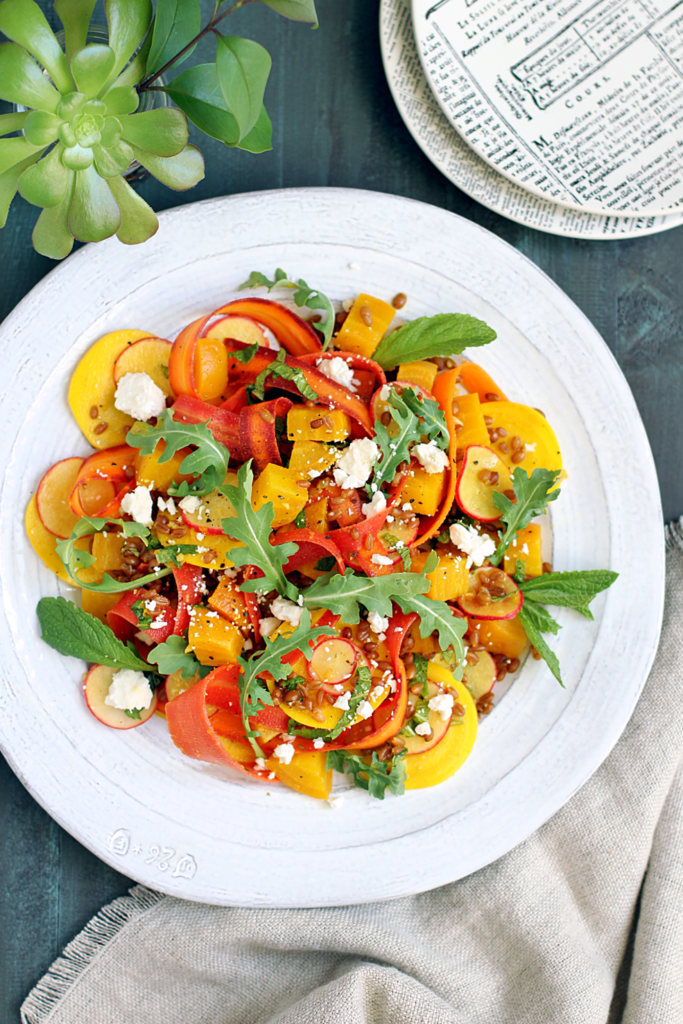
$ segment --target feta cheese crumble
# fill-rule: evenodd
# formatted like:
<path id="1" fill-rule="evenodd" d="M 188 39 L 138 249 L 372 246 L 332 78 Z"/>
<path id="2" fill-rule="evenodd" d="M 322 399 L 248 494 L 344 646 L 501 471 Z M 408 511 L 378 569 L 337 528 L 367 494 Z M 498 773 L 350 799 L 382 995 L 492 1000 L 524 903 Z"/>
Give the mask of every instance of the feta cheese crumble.
<path id="1" fill-rule="evenodd" d="M 338 457 L 334 473 L 335 483 L 343 489 L 357 488 L 365 485 L 369 478 L 379 454 L 379 449 L 376 443 L 368 438 L 361 438 L 353 441 L 345 451 Z"/>
<path id="2" fill-rule="evenodd" d="M 453 544 L 467 555 L 467 569 L 473 564 L 480 568 L 486 558 L 495 552 L 496 548 L 495 542 L 490 536 L 479 534 L 475 528 L 471 526 L 467 527 L 455 522 L 450 528 L 450 538 Z"/>
<path id="3" fill-rule="evenodd" d="M 314 739 L 313 743 L 313 747 L 318 750 L 323 748 L 325 745 L 324 740 L 319 737 Z"/>
<path id="4" fill-rule="evenodd" d="M 428 703 L 429 710 L 439 713 L 441 719 L 445 722 L 451 717 L 454 704 L 454 699 L 452 694 L 440 693 L 430 699 Z"/>
<path id="5" fill-rule="evenodd" d="M 375 515 L 385 510 L 387 505 L 386 497 L 379 489 L 373 496 L 370 502 L 362 504 L 361 511 L 366 518 L 370 518 Z"/>
<path id="6" fill-rule="evenodd" d="M 146 421 L 161 414 L 166 407 L 166 399 L 163 392 L 146 372 L 124 374 L 119 382 L 115 394 L 115 408 L 139 421 Z"/>
<path id="7" fill-rule="evenodd" d="M 428 443 L 415 445 L 413 450 L 418 460 L 428 474 L 434 474 L 445 470 L 449 464 L 449 458 L 446 452 L 437 447 L 435 440 Z"/>
<path id="8" fill-rule="evenodd" d="M 353 369 L 342 357 L 334 357 L 330 359 L 321 359 L 317 361 L 316 365 L 319 371 L 328 378 L 356 393 L 357 387 L 358 381 L 354 378 Z"/>
<path id="9" fill-rule="evenodd" d="M 282 764 L 286 765 L 290 764 L 294 755 L 295 751 L 294 745 L 291 743 L 283 743 L 285 744 L 280 744 L 275 747 L 274 754 Z"/>
<path id="10" fill-rule="evenodd" d="M 302 613 L 302 608 L 296 603 L 279 596 L 270 604 L 270 610 L 272 615 L 283 621 L 288 622 L 296 628 L 299 624 Z"/>
<path id="11" fill-rule="evenodd" d="M 261 635 L 265 637 L 270 637 L 281 624 L 281 620 L 279 618 L 272 616 L 266 616 L 261 619 L 259 626 Z"/>
<path id="12" fill-rule="evenodd" d="M 341 695 L 337 698 L 332 706 L 339 709 L 345 711 L 349 710 L 349 704 L 351 695 L 350 691 L 346 691 Z"/>
<path id="13" fill-rule="evenodd" d="M 188 495 L 180 500 L 178 504 L 181 509 L 189 514 L 195 514 L 201 509 L 201 499 L 194 495 Z"/>
<path id="14" fill-rule="evenodd" d="M 422 736 L 426 736 L 430 735 L 431 731 L 431 727 L 428 722 L 423 722 L 415 726 L 415 730 L 416 734 Z"/>
<path id="15" fill-rule="evenodd" d="M 371 611 L 368 615 L 367 621 L 372 631 L 377 634 L 384 633 L 388 630 L 389 624 L 389 619 L 380 615 L 377 611 Z"/>
<path id="16" fill-rule="evenodd" d="M 165 500 L 163 497 L 159 497 L 157 501 L 158 509 L 163 512 L 166 511 L 171 515 L 175 515 L 177 511 L 174 500 L 171 496 Z"/>
<path id="17" fill-rule="evenodd" d="M 107 694 L 104 699 L 105 704 L 114 708 L 122 710 L 141 710 L 149 708 L 153 698 L 153 694 L 146 676 L 140 671 L 126 669 L 115 672 Z"/>
<path id="18" fill-rule="evenodd" d="M 376 553 L 371 556 L 371 561 L 375 564 L 383 566 L 389 566 L 393 564 L 392 559 L 386 556 Z"/>
<path id="19" fill-rule="evenodd" d="M 131 516 L 135 522 L 147 526 L 151 525 L 152 521 L 153 504 L 151 494 L 149 488 L 141 485 L 125 495 L 121 502 L 121 510 Z"/>
<path id="20" fill-rule="evenodd" d="M 371 716 L 373 712 L 373 708 L 370 702 L 366 700 L 362 700 L 357 708 L 357 715 L 362 719 L 367 719 Z"/>

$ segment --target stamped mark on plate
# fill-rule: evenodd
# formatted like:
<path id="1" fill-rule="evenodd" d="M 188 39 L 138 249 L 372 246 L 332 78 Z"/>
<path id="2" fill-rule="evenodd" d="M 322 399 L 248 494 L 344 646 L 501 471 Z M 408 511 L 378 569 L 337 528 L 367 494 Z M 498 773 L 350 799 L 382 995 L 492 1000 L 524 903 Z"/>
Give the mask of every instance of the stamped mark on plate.
<path id="1" fill-rule="evenodd" d="M 185 853 L 180 854 L 173 848 L 162 845 L 153 844 L 149 847 L 144 863 L 150 865 L 155 865 L 160 872 L 171 871 L 171 877 L 177 878 L 192 879 L 197 871 L 197 863 L 192 855 Z M 108 848 L 119 857 L 125 857 L 130 853 L 136 857 L 143 855 L 144 851 L 142 845 L 133 842 L 130 831 L 124 828 L 119 828 L 108 837 Z"/>

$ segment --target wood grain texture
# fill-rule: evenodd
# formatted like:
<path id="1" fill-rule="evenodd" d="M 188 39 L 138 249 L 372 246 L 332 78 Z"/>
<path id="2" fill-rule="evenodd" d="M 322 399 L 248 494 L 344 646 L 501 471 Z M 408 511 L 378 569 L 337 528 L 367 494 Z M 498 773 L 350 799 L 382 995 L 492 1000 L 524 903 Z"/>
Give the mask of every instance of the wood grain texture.
<path id="1" fill-rule="evenodd" d="M 331 185 L 367 188 L 413 197 L 461 214 L 498 234 L 534 261 L 569 294 L 605 338 L 629 380 L 650 438 L 658 468 L 666 518 L 683 514 L 683 477 L 677 470 L 683 430 L 679 409 L 683 371 L 683 300 L 680 267 L 683 227 L 646 239 L 612 242 L 587 242 L 550 237 L 507 221 L 476 203 L 449 184 L 418 149 L 397 113 L 385 81 L 380 59 L 376 4 L 363 0 L 317 0 L 322 27 L 316 32 L 288 23 L 256 4 L 234 16 L 230 31 L 252 36 L 270 49 L 275 62 L 266 100 L 275 127 L 273 152 L 257 157 L 223 148 L 218 142 L 200 140 L 207 159 L 207 177 L 194 191 L 175 194 L 151 179 L 140 185 L 140 193 L 156 210 L 194 200 L 251 190 L 300 185 Z M 126 889 L 126 880 L 73 841 L 31 799 L 3 762 L 0 771 L 0 1020 L 5 1024 L 17 1024 L 19 1002 L 58 952 L 100 906 Z M 0 238 L 0 320 L 54 265 L 31 250 L 30 233 L 38 211 L 17 198 Z M 40 1 L 51 23 L 57 25 L 50 3 Z"/>

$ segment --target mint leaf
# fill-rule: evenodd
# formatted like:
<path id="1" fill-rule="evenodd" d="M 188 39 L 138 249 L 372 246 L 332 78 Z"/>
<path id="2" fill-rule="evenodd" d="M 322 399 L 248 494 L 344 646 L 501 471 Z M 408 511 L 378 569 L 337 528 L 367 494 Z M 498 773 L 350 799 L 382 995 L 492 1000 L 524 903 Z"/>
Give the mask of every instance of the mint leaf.
<path id="1" fill-rule="evenodd" d="M 236 513 L 235 517 L 221 520 L 223 531 L 233 539 L 243 542 L 245 548 L 232 548 L 230 556 L 236 566 L 253 565 L 263 570 L 264 577 L 243 581 L 240 588 L 246 592 L 277 589 L 279 593 L 297 601 L 298 590 L 285 576 L 283 567 L 291 556 L 298 551 L 298 545 L 292 542 L 275 545 L 270 543 L 274 510 L 272 502 L 267 502 L 256 512 L 252 507 L 251 500 L 253 485 L 252 459 L 239 469 L 237 487 L 228 484 L 220 488 L 221 493 L 228 497 Z"/>
<path id="2" fill-rule="evenodd" d="M 91 663 L 104 665 L 117 669 L 131 669 L 145 672 L 148 668 L 146 662 L 119 640 L 108 626 L 63 597 L 45 597 L 38 602 L 37 609 L 43 640 L 61 654 L 78 658 Z"/>
<path id="3" fill-rule="evenodd" d="M 236 359 L 243 364 L 247 364 L 251 361 L 259 347 L 257 343 L 248 346 L 244 349 L 231 352 L 229 357 L 232 359 Z"/>
<path id="4" fill-rule="evenodd" d="M 156 427 L 146 423 L 135 423 L 127 435 L 126 442 L 131 446 L 139 449 L 143 455 L 152 455 L 160 441 L 165 441 L 165 449 L 158 459 L 159 464 L 167 462 L 181 449 L 192 445 L 195 450 L 185 457 L 179 468 L 181 473 L 194 475 L 195 481 L 187 487 L 187 493 L 203 495 L 215 490 L 224 480 L 227 472 L 230 453 L 226 447 L 215 439 L 206 424 L 191 424 L 176 422 L 170 409 L 166 409 L 158 419 Z"/>
<path id="5" fill-rule="evenodd" d="M 303 606 L 310 609 L 322 607 L 342 616 L 345 623 L 354 624 L 360 621 L 360 607 L 389 618 L 392 614 L 392 602 L 428 591 L 431 585 L 423 573 L 397 573 L 385 576 L 369 577 L 357 575 L 349 567 L 343 576 L 335 570 L 320 577 L 302 592 Z M 426 572 L 433 571 L 437 556 L 432 553 L 425 564 Z"/>
<path id="6" fill-rule="evenodd" d="M 273 641 L 264 638 L 266 646 L 264 652 L 257 652 L 248 662 L 240 657 L 238 661 L 241 671 L 238 683 L 240 691 L 240 705 L 246 735 L 257 756 L 262 756 L 262 751 L 256 739 L 259 733 L 251 729 L 249 718 L 258 712 L 258 705 L 273 705 L 273 700 L 264 682 L 257 677 L 268 671 L 276 682 L 288 677 L 290 666 L 282 663 L 282 658 L 298 649 L 308 661 L 312 655 L 311 643 L 323 636 L 335 636 L 337 631 L 329 627 L 310 628 L 310 613 L 304 608 L 299 624 L 290 636 L 278 635 Z"/>
<path id="7" fill-rule="evenodd" d="M 213 670 L 209 667 L 201 666 L 191 651 L 186 653 L 187 639 L 183 636 L 175 636 L 171 636 L 163 643 L 156 645 L 148 655 L 148 660 L 158 666 L 159 674 L 166 676 L 172 674 L 180 669 L 183 680 L 188 680 L 198 673 L 201 678 Z"/>
<path id="8" fill-rule="evenodd" d="M 148 629 L 152 624 L 154 617 L 149 614 L 145 608 L 143 600 L 139 600 L 131 605 L 131 610 L 137 617 L 137 624 L 140 630 Z"/>
<path id="9" fill-rule="evenodd" d="M 83 516 L 77 521 L 69 538 L 56 544 L 56 551 L 63 563 L 67 572 L 74 584 L 89 591 L 105 593 L 119 593 L 138 588 L 142 588 L 147 584 L 168 575 L 172 568 L 160 569 L 133 581 L 129 580 L 118 582 L 110 574 L 104 573 L 101 583 L 85 583 L 77 575 L 79 569 L 92 566 L 96 560 L 91 554 L 76 547 L 76 542 L 80 539 L 117 526 L 125 536 L 138 536 L 149 542 L 150 532 L 148 528 L 137 523 L 124 521 L 120 519 L 107 519 Z"/>
<path id="10" fill-rule="evenodd" d="M 428 686 L 428 668 L 429 662 L 427 658 L 419 654 L 414 654 L 414 664 L 416 673 L 412 681 L 413 685 L 422 685 L 422 695 L 425 699 L 429 694 Z"/>
<path id="11" fill-rule="evenodd" d="M 618 573 L 606 570 L 588 570 L 550 573 L 522 583 L 520 587 L 525 597 L 525 602 L 530 601 L 559 606 L 572 608 L 592 621 L 593 616 L 589 609 L 590 602 L 601 592 L 609 588 L 618 577 Z"/>
<path id="12" fill-rule="evenodd" d="M 519 613 L 518 617 L 530 642 L 546 662 L 552 673 L 561 685 L 564 687 L 561 676 L 560 667 L 557 657 L 546 643 L 537 625 L 538 619 L 534 615 L 529 613 L 529 609 L 524 604 Z"/>
<path id="13" fill-rule="evenodd" d="M 399 431 L 396 436 L 390 437 L 386 427 L 378 417 L 374 422 L 375 435 L 374 440 L 380 448 L 382 460 L 375 464 L 374 481 L 378 487 L 384 482 L 390 482 L 396 474 L 398 466 L 402 463 L 409 463 L 411 458 L 409 447 L 415 442 L 421 442 L 422 428 L 417 417 L 408 406 L 403 395 L 399 395 L 395 389 L 391 389 L 388 401 L 388 410 Z M 412 388 L 403 393 L 412 392 Z"/>
<path id="14" fill-rule="evenodd" d="M 479 347 L 496 339 L 496 332 L 485 323 L 467 314 L 457 313 L 445 313 L 417 319 L 394 331 L 382 340 L 373 354 L 373 358 L 384 369 L 390 369 L 403 362 L 427 359 L 436 356 L 450 356 L 461 353 L 468 347 Z"/>
<path id="15" fill-rule="evenodd" d="M 433 600 L 422 594 L 407 596 L 398 594 L 393 598 L 405 613 L 416 612 L 420 618 L 419 628 L 421 637 L 426 638 L 436 629 L 439 636 L 439 643 L 443 652 L 452 647 L 456 661 L 462 663 L 464 656 L 464 647 L 462 639 L 467 628 L 467 620 L 459 617 L 454 616 L 449 605 L 442 601 Z M 392 579 L 396 577 L 386 577 Z"/>
<path id="16" fill-rule="evenodd" d="M 383 799 L 387 789 L 395 795 L 403 795 L 405 788 L 406 771 L 404 761 L 404 751 L 394 755 L 390 764 L 381 761 L 374 750 L 369 765 L 364 761 L 362 756 L 343 750 L 328 752 L 326 767 L 351 775 L 355 786 L 369 791 L 369 795 L 378 799 Z"/>
<path id="17" fill-rule="evenodd" d="M 559 497 L 560 489 L 552 490 L 559 475 L 559 470 L 551 471 L 540 468 L 534 469 L 530 477 L 519 465 L 512 474 L 513 489 L 516 497 L 515 504 L 502 493 L 493 491 L 492 495 L 495 506 L 501 513 L 500 518 L 506 525 L 506 529 L 491 560 L 492 565 L 498 565 L 517 532 L 527 526 L 532 518 L 545 512 L 547 505 Z"/>
<path id="18" fill-rule="evenodd" d="M 447 450 L 450 444 L 450 437 L 446 423 L 444 412 L 434 399 L 427 399 L 420 393 L 416 391 L 409 384 L 403 389 L 402 397 L 406 405 L 419 419 L 422 436 L 427 435 L 430 440 L 435 440 L 439 448 Z"/>
<path id="19" fill-rule="evenodd" d="M 252 289 L 259 286 L 266 286 L 270 292 L 274 287 L 284 287 L 295 289 L 294 300 L 297 305 L 301 307 L 306 306 L 311 309 L 318 309 L 326 313 L 326 318 L 314 327 L 323 334 L 323 350 L 327 349 L 330 343 L 335 323 L 335 313 L 331 302 L 328 297 L 318 290 L 309 287 L 303 279 L 296 281 L 290 280 L 286 272 L 279 268 L 275 271 L 275 278 L 271 281 L 262 273 L 253 271 L 248 280 L 239 286 L 240 290 L 248 287 Z"/>
<path id="20" fill-rule="evenodd" d="M 272 362 L 263 370 L 259 373 L 254 382 L 253 389 L 253 395 L 258 399 L 263 400 L 265 396 L 266 379 L 270 376 L 278 377 L 293 382 L 303 397 L 314 401 L 318 400 L 317 392 L 307 383 L 302 369 L 290 366 L 286 363 L 287 355 L 286 350 L 281 348 Z"/>
<path id="21" fill-rule="evenodd" d="M 550 614 L 545 607 L 532 601 L 525 600 L 523 606 L 525 610 L 526 620 L 540 633 L 551 633 L 555 635 L 559 632 L 560 625 Z"/>
<path id="22" fill-rule="evenodd" d="M 526 577 L 526 564 L 524 560 L 515 559 L 515 569 L 512 577 L 520 588 Z"/>
<path id="23" fill-rule="evenodd" d="M 143 709 L 123 709 L 125 714 L 132 719 L 136 720 L 140 720 L 141 716 L 140 711 Z"/>

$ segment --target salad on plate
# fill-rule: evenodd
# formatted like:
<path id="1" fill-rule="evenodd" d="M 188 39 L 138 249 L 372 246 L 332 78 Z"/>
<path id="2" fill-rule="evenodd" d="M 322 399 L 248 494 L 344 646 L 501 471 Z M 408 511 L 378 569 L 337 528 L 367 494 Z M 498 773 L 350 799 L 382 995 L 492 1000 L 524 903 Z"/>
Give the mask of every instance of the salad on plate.
<path id="1" fill-rule="evenodd" d="M 189 757 L 229 767 L 256 780 L 277 781 L 312 797 L 328 799 L 335 769 L 376 798 L 435 785 L 454 775 L 473 749 L 479 719 L 493 708 L 496 684 L 519 669 L 526 652 L 543 659 L 561 684 L 560 664 L 544 636 L 560 629 L 546 606 L 565 606 L 591 618 L 589 603 L 617 577 L 607 570 L 556 572 L 543 557 L 542 515 L 559 494 L 563 471 L 558 441 L 542 410 L 510 400 L 485 371 L 461 353 L 494 340 L 494 330 L 466 313 L 443 313 L 406 322 L 396 317 L 407 301 L 401 292 L 391 302 L 363 293 L 337 309 L 325 295 L 278 270 L 272 280 L 254 271 L 241 288 L 285 291 L 288 301 L 248 294 L 184 326 L 173 343 L 140 330 L 118 330 L 99 339 L 78 363 L 69 387 L 69 405 L 92 453 L 64 458 L 46 471 L 26 511 L 26 525 L 33 548 L 49 569 L 80 591 L 80 602 L 44 596 L 37 609 L 44 642 L 89 664 L 82 687 L 89 708 L 103 724 L 120 730 L 141 726 L 156 714 L 165 718 L 173 744 Z"/>

